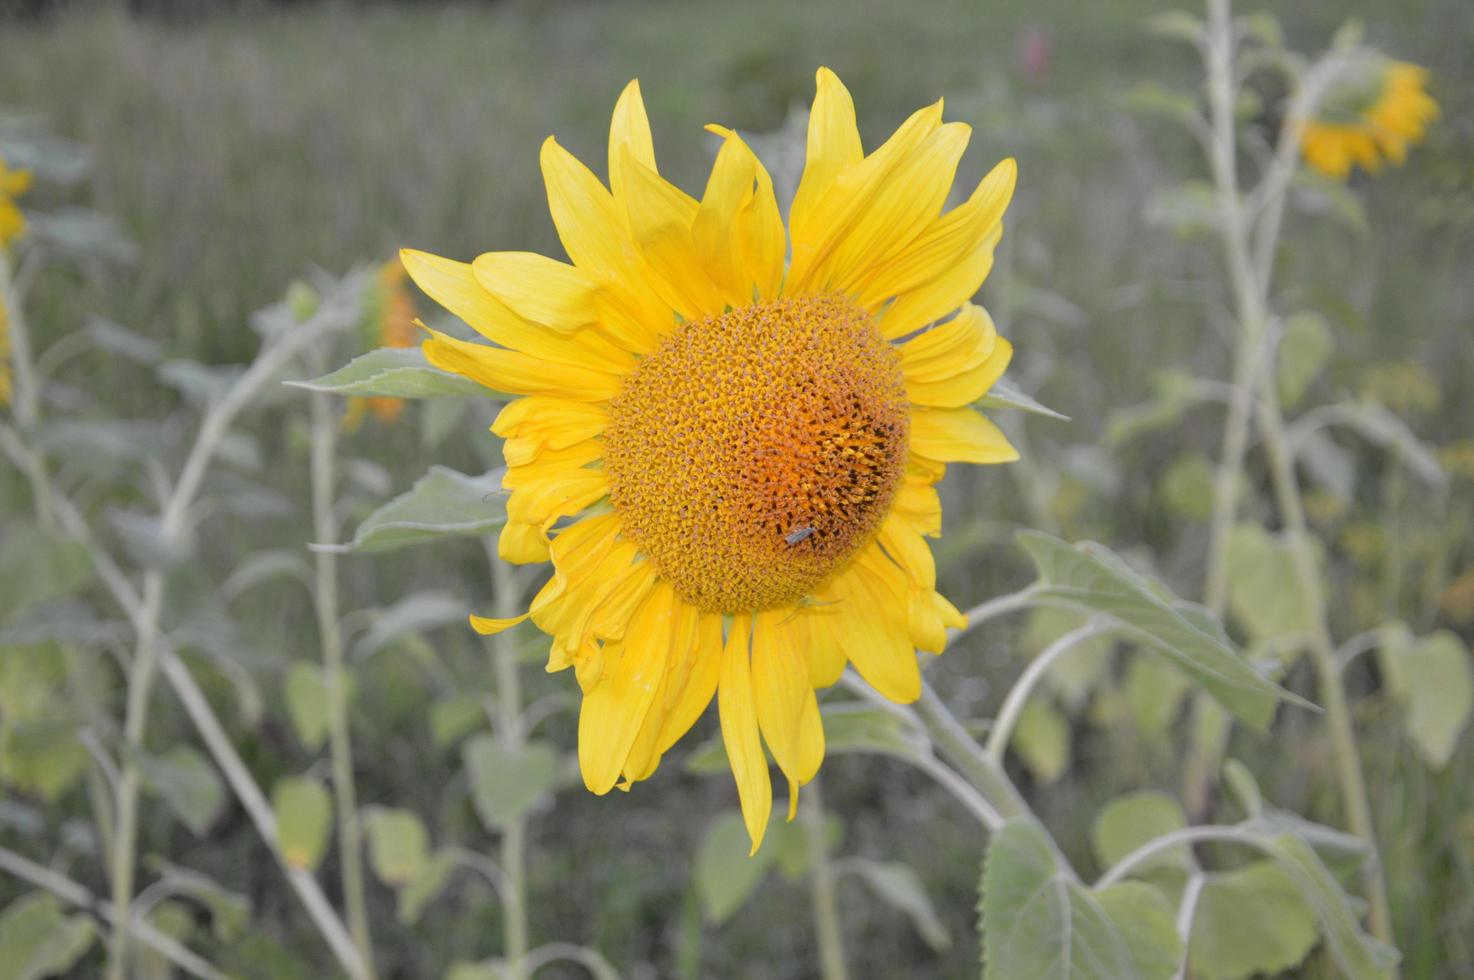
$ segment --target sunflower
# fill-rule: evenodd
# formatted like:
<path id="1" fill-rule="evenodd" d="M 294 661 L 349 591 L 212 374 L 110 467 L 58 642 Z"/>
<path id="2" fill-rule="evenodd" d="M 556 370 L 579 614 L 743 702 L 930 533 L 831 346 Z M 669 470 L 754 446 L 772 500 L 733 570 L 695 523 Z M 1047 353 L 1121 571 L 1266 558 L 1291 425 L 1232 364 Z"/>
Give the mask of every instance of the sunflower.
<path id="1" fill-rule="evenodd" d="M 716 697 L 723 739 L 755 852 L 773 808 L 766 748 L 788 782 L 791 819 L 800 785 L 814 777 L 825 750 L 815 689 L 836 683 L 848 660 L 882 695 L 901 703 L 920 696 L 917 648 L 936 653 L 965 618 L 935 590 L 935 564 L 924 538 L 940 535 L 939 482 L 948 462 L 1003 463 L 1018 455 L 998 428 L 972 407 L 1002 374 L 1012 353 L 984 309 L 969 303 L 989 271 L 1017 174 L 1012 159 L 998 164 L 962 204 L 944 210 L 971 129 L 942 121 L 942 102 L 917 111 L 871 154 L 863 153 L 850 94 L 832 72 L 820 68 L 808 129 L 806 163 L 785 227 L 768 173 L 736 131 L 709 125 L 722 143 L 699 201 L 660 177 L 637 81 L 626 87 L 614 110 L 609 143 L 609 188 L 550 137 L 540 153 L 552 218 L 571 264 L 527 252 L 488 253 L 467 264 L 407 249 L 403 260 L 414 282 L 493 345 L 432 333 L 423 347 L 431 363 L 513 396 L 491 428 L 505 440 L 507 515 L 498 550 L 509 562 L 552 562 L 554 574 L 522 618 L 471 620 L 478 632 L 493 633 L 528 618 L 553 637 L 548 670 L 572 668 L 582 688 L 578 758 L 587 787 L 597 795 L 644 780 Z"/>
<path id="2" fill-rule="evenodd" d="M 406 285 L 406 271 L 398 257 L 384 263 L 379 269 L 371 285 L 371 291 L 363 323 L 363 345 L 370 348 L 410 348 L 416 344 L 416 309 Z M 354 431 L 360 426 L 366 414 L 372 413 L 379 422 L 387 424 L 396 421 L 404 408 L 404 399 L 386 396 L 351 397 L 342 424 L 344 431 Z"/>
<path id="3" fill-rule="evenodd" d="M 1377 173 L 1385 161 L 1399 165 L 1405 160 L 1409 147 L 1423 143 L 1427 126 L 1440 115 L 1438 105 L 1426 91 L 1427 71 L 1418 65 L 1402 62 L 1378 61 L 1371 69 L 1370 98 L 1349 93 L 1345 100 L 1348 104 L 1331 110 L 1326 117 L 1308 121 L 1302 135 L 1302 150 L 1308 166 L 1330 178 L 1345 181 L 1353 165 L 1359 165 L 1369 173 Z"/>

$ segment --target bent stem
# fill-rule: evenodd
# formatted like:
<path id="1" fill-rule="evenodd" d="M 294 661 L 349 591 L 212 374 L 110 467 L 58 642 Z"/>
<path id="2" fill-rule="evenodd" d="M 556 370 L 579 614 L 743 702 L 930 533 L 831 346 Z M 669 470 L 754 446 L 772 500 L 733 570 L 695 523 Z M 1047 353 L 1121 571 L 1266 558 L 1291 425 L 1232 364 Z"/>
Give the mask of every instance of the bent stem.
<path id="1" fill-rule="evenodd" d="M 358 812 L 348 711 L 335 553 L 320 549 L 315 552 L 315 585 L 313 593 L 321 646 L 329 728 L 329 747 L 339 840 L 342 885 L 349 929 L 358 953 L 372 976 L 373 949 L 366 902 L 361 819 Z M 312 397 L 310 465 L 315 538 L 322 545 L 336 542 L 333 463 L 337 441 L 337 426 L 331 395 L 316 392 Z"/>
<path id="2" fill-rule="evenodd" d="M 519 815 L 509 820 L 504 828 L 500 843 L 500 866 L 505 886 L 503 890 L 504 924 L 504 956 L 508 963 L 519 964 L 526 958 L 529 947 L 526 886 L 526 821 Z M 521 692 L 516 647 L 510 631 L 505 631 L 490 638 L 497 689 L 497 737 L 510 754 L 519 753 L 523 746 Z M 495 616 L 502 618 L 512 618 L 519 615 L 520 591 L 513 569 L 497 555 L 495 545 L 489 538 L 486 547 L 493 583 Z"/>
<path id="3" fill-rule="evenodd" d="M 1108 631 L 1110 627 L 1100 621 L 1091 621 L 1059 638 L 1036 657 L 1012 687 L 990 731 L 984 750 L 1000 768 L 1003 764 L 1009 741 L 1034 687 L 1053 663 L 1063 655 L 1088 639 Z"/>
<path id="4" fill-rule="evenodd" d="M 824 980 L 846 980 L 848 974 L 835 893 L 835 877 L 829 854 L 820 784 L 817 779 L 807 784 L 799 800 L 799 817 L 805 836 L 809 858 L 809 878 L 812 907 L 819 944 L 821 976 Z"/>

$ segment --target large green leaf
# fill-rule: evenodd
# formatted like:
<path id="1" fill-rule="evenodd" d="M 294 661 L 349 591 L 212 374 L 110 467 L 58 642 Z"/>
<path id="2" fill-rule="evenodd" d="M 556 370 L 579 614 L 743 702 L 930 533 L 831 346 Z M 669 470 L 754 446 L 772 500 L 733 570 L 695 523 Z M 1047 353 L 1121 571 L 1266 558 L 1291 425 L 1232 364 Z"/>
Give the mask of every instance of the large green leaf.
<path id="1" fill-rule="evenodd" d="M 1128 662 L 1124 680 L 1124 693 L 1127 706 L 1138 730 L 1144 735 L 1154 738 L 1165 736 L 1179 713 L 1181 704 L 1192 683 L 1180 671 L 1164 658 L 1149 652 L 1134 652 Z"/>
<path id="2" fill-rule="evenodd" d="M 1044 831 L 1031 821 L 1008 821 L 991 839 L 984 868 L 981 905 L 982 915 L 984 980 L 1131 980 L 1140 976 L 1130 947 L 1095 897 L 1064 873 Z"/>
<path id="3" fill-rule="evenodd" d="M 58 899 L 48 893 L 34 892 L 11 903 L 0 915 L 0 980 L 35 980 L 67 973 L 95 941 L 96 933 L 92 920 L 83 915 L 65 915 Z"/>
<path id="4" fill-rule="evenodd" d="M 1041 597 L 1111 618 L 1124 631 L 1170 659 L 1228 709 L 1250 725 L 1266 729 L 1279 699 L 1306 703 L 1259 674 L 1239 653 L 1202 608 L 1174 601 L 1164 586 L 1139 574 L 1105 547 L 1090 542 L 1075 547 L 1038 531 L 1022 531 L 1017 539 L 1034 561 L 1041 579 Z"/>
<path id="5" fill-rule="evenodd" d="M 1263 859 L 1232 871 L 1210 874 L 1198 898 L 1189 943 L 1190 962 L 1194 975 L 1207 980 L 1240 980 L 1259 974 L 1275 974 L 1301 963 L 1318 941 L 1316 918 L 1293 879 L 1275 862 Z"/>
<path id="6" fill-rule="evenodd" d="M 459 375 L 443 371 L 430 365 L 421 350 L 416 348 L 381 348 L 359 356 L 344 367 L 316 379 L 286 383 L 308 390 L 348 396 L 380 396 L 404 399 L 415 399 L 454 396 L 501 396 L 501 394 Z"/>
<path id="7" fill-rule="evenodd" d="M 272 801 L 277 824 L 278 845 L 287 864 L 295 868 L 315 870 L 324 855 L 331 825 L 332 803 L 328 792 L 319 780 L 309 777 L 287 777 L 277 782 L 272 791 Z"/>
<path id="8" fill-rule="evenodd" d="M 1310 845 L 1298 836 L 1284 834 L 1265 840 L 1266 849 L 1295 882 L 1308 905 L 1314 910 L 1333 956 L 1348 980 L 1379 980 L 1388 976 L 1398 960 L 1398 952 L 1366 933 L 1346 893 Z"/>
<path id="9" fill-rule="evenodd" d="M 1333 334 L 1324 317 L 1317 313 L 1307 311 L 1294 314 L 1286 319 L 1276 361 L 1278 396 L 1285 407 L 1292 409 L 1299 404 L 1310 384 L 1321 374 L 1334 348 Z"/>
<path id="10" fill-rule="evenodd" d="M 317 549 L 338 552 L 376 552 L 429 542 L 452 536 L 480 535 L 504 524 L 506 519 L 500 470 L 474 477 L 441 466 L 432 466 L 428 473 L 414 484 L 412 489 L 379 508 L 359 526 L 351 542 L 341 545 L 316 545 Z"/>
<path id="11" fill-rule="evenodd" d="M 1173 910 L 1160 890 L 1143 882 L 1126 881 L 1111 886 L 1097 893 L 1096 898 L 1128 946 L 1138 974 L 1144 980 L 1172 980 L 1182 959 L 1182 944 L 1176 930 Z"/>
<path id="12" fill-rule="evenodd" d="M 488 829 L 503 828 L 526 813 L 553 789 L 559 776 L 559 752 L 550 742 L 532 741 L 514 749 L 504 745 L 491 735 L 481 734 L 468 739 L 463 746 L 463 759 L 476 810 Z"/>

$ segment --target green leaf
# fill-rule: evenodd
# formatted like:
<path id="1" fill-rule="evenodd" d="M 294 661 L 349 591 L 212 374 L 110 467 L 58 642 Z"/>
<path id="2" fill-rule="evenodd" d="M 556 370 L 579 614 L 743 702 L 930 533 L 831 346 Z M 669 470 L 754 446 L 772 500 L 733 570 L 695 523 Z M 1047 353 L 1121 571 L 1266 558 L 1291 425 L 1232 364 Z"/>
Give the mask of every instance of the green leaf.
<path id="1" fill-rule="evenodd" d="M 1108 635 L 1095 635 L 1077 643 L 1050 665 L 1042 679 L 1046 687 L 1058 695 L 1068 709 L 1077 713 L 1091 693 L 1108 674 L 1116 641 Z M 1040 606 L 1030 610 L 1021 641 L 1021 648 L 1034 656 L 1043 652 L 1057 640 L 1083 625 L 1088 617 L 1068 609 Z"/>
<path id="2" fill-rule="evenodd" d="M 413 925 L 418 921 L 426 907 L 442 893 L 457 865 L 455 852 L 442 849 L 434 853 L 410 882 L 398 890 L 398 920 L 405 925 Z"/>
<path id="3" fill-rule="evenodd" d="M 0 915 L 0 980 L 35 980 L 67 973 L 90 948 L 97 936 L 93 921 L 83 915 L 64 915 L 59 899 L 48 893 L 34 892 L 13 901 Z"/>
<path id="4" fill-rule="evenodd" d="M 1404 724 L 1417 749 L 1431 768 L 1441 770 L 1446 767 L 1459 743 L 1461 734 L 1474 711 L 1474 672 L 1471 668 L 1469 650 L 1457 634 L 1444 630 L 1416 640 L 1399 659 L 1399 672 L 1404 690 Z"/>
<path id="5" fill-rule="evenodd" d="M 1276 360 L 1278 394 L 1284 406 L 1292 409 L 1299 404 L 1309 386 L 1322 372 L 1334 348 L 1333 334 L 1324 317 L 1317 313 L 1307 311 L 1292 315 L 1285 322 Z"/>
<path id="6" fill-rule="evenodd" d="M 1196 46 L 1204 37 L 1204 26 L 1201 20 L 1183 11 L 1169 10 L 1156 13 L 1146 18 L 1146 27 L 1149 32 L 1157 36 L 1182 41 Z"/>
<path id="7" fill-rule="evenodd" d="M 319 780 L 309 777 L 288 777 L 278 781 L 273 788 L 272 799 L 278 830 L 278 842 L 283 858 L 290 867 L 315 871 L 323 856 L 329 837 L 332 815 L 332 803 L 328 792 Z"/>
<path id="8" fill-rule="evenodd" d="M 917 873 L 907 864 L 896 862 L 878 862 L 857 857 L 848 862 L 847 866 L 855 871 L 868 883 L 878 896 L 894 909 L 907 915 L 928 946 L 938 952 L 951 948 L 951 937 L 940 919 Z"/>
<path id="9" fill-rule="evenodd" d="M 196 837 L 203 836 L 220 813 L 226 801 L 226 791 L 221 778 L 212 764 L 198 751 L 188 746 L 178 745 L 157 756 L 139 756 L 139 767 L 145 782 L 152 790 L 165 800 Z"/>
<path id="10" fill-rule="evenodd" d="M 1176 718 L 1191 683 L 1180 671 L 1162 657 L 1146 652 L 1133 655 L 1128 663 L 1124 680 L 1124 691 L 1127 705 L 1137 728 L 1143 735 L 1154 738 L 1164 736 Z"/>
<path id="11" fill-rule="evenodd" d="M 430 724 L 433 739 L 438 746 L 445 747 L 453 744 L 470 732 L 486 724 L 488 720 L 486 705 L 482 696 L 470 694 L 452 694 L 433 702 L 430 711 Z"/>
<path id="12" fill-rule="evenodd" d="M 1189 942 L 1190 964 L 1194 975 L 1209 980 L 1238 980 L 1260 974 L 1275 974 L 1301 963 L 1318 941 L 1316 918 L 1293 879 L 1273 861 L 1258 861 L 1237 870 L 1209 875 L 1199 896 Z"/>
<path id="13" fill-rule="evenodd" d="M 1257 642 L 1309 633 L 1316 628 L 1310 601 L 1303 591 L 1296 571 L 1293 544 L 1282 536 L 1273 534 L 1254 524 L 1244 523 L 1235 527 L 1230 533 L 1227 545 L 1227 566 L 1230 610 L 1251 638 Z"/>
<path id="14" fill-rule="evenodd" d="M 1097 858 L 1103 866 L 1109 867 L 1139 848 L 1158 838 L 1187 826 L 1186 817 L 1179 803 L 1165 794 L 1153 791 L 1142 791 L 1121 796 L 1108 803 L 1098 814 L 1092 828 L 1092 843 Z M 1184 844 L 1164 851 L 1138 866 L 1142 871 L 1164 868 L 1191 871 L 1196 865 L 1188 845 Z"/>
<path id="15" fill-rule="evenodd" d="M 483 734 L 468 739 L 463 746 L 463 760 L 477 813 L 488 829 L 503 828 L 529 811 L 554 788 L 559 776 L 559 752 L 550 742 L 530 741 L 515 749 L 504 745 L 491 735 Z"/>
<path id="16" fill-rule="evenodd" d="M 321 748 L 326 739 L 329 722 L 325 682 L 320 668 L 314 664 L 299 660 L 290 665 L 282 682 L 288 715 L 299 740 L 306 749 L 314 752 Z"/>
<path id="17" fill-rule="evenodd" d="M 1430 487 L 1441 489 L 1447 485 L 1447 479 L 1436 451 L 1417 437 L 1401 418 L 1378 403 L 1369 401 L 1344 404 L 1335 407 L 1337 420 L 1353 429 L 1364 438 L 1385 450 L 1396 453 L 1415 475 Z"/>
<path id="18" fill-rule="evenodd" d="M 454 536 L 479 535 L 505 524 L 506 514 L 499 469 L 475 478 L 441 466 L 432 466 L 428 473 L 414 484 L 412 489 L 379 508 L 359 526 L 351 542 L 343 545 L 314 545 L 315 550 L 343 553 L 384 551 Z"/>
<path id="19" fill-rule="evenodd" d="M 1286 834 L 1265 840 L 1265 847 L 1295 882 L 1306 902 L 1314 910 L 1333 956 L 1349 980 L 1379 980 L 1387 976 L 1398 959 L 1397 951 L 1377 940 L 1363 931 L 1358 916 L 1340 885 L 1310 845 L 1297 836 Z"/>
<path id="20" fill-rule="evenodd" d="M 200 872 L 161 861 L 155 861 L 162 882 L 172 894 L 190 896 L 210 910 L 212 931 L 216 938 L 224 942 L 233 942 L 244 933 L 250 922 L 251 906 L 246 896 L 228 889 L 212 878 Z"/>
<path id="21" fill-rule="evenodd" d="M 778 849 L 764 844 L 755 855 L 749 858 L 750 842 L 740 812 L 728 811 L 708 829 L 697 851 L 694 873 L 694 881 L 707 921 L 719 925 L 728 920 L 747 900 L 762 881 L 775 859 Z"/>
<path id="22" fill-rule="evenodd" d="M 502 960 L 497 959 L 478 962 L 458 962 L 453 964 L 445 975 L 444 980 L 509 980 L 510 974 Z"/>
<path id="23" fill-rule="evenodd" d="M 1021 531 L 1016 538 L 1038 568 L 1042 586 L 1041 596 L 1111 618 L 1128 633 L 1168 658 L 1229 710 L 1253 727 L 1266 729 L 1279 699 L 1309 704 L 1257 673 L 1213 624 L 1203 608 L 1169 602 L 1171 595 L 1161 584 L 1143 577 L 1105 547 L 1090 542 L 1076 547 L 1037 531 Z"/>
<path id="24" fill-rule="evenodd" d="M 90 756 L 79 740 L 80 724 L 63 717 L 44 717 L 31 721 L 6 722 L 0 729 L 0 780 L 23 791 L 38 793 L 45 801 L 55 801 L 82 777 L 90 763 Z"/>
<path id="25" fill-rule="evenodd" d="M 1129 980 L 1139 977 L 1131 949 L 1094 896 L 1065 875 L 1044 831 L 1032 822 L 1017 820 L 1006 823 L 993 837 L 987 850 L 981 896 L 984 980 L 1055 980 Z"/>
<path id="26" fill-rule="evenodd" d="M 1014 409 L 1059 420 L 1069 421 L 1069 417 L 1040 403 L 1031 396 L 1025 393 L 1007 376 L 998 379 L 984 396 L 975 403 L 976 407 L 984 409 Z"/>
<path id="27" fill-rule="evenodd" d="M 1173 90 L 1157 83 L 1144 83 L 1138 85 L 1126 93 L 1123 102 L 1127 110 L 1146 116 L 1156 116 L 1192 126 L 1201 118 L 1198 100 L 1181 90 Z"/>
<path id="28" fill-rule="evenodd" d="M 1096 893 L 1096 898 L 1128 946 L 1138 974 L 1144 980 L 1172 980 L 1182 959 L 1182 944 L 1176 929 L 1173 909 L 1158 889 L 1143 882 L 1124 881 Z"/>
<path id="29" fill-rule="evenodd" d="M 1029 700 L 1020 713 L 1009 744 L 1038 781 L 1047 785 L 1056 781 L 1068 770 L 1071 758 L 1070 722 L 1050 701 L 1036 697 Z"/>
<path id="30" fill-rule="evenodd" d="M 907 760 L 915 759 L 927 751 L 923 739 L 915 733 L 909 732 L 896 715 L 878 706 L 863 702 L 826 702 L 821 705 L 821 718 L 825 736 L 826 754 L 865 753 L 887 755 Z M 724 754 L 719 762 L 725 768 L 726 762 Z"/>
<path id="31" fill-rule="evenodd" d="M 354 646 L 354 653 L 359 657 L 367 657 L 409 635 L 415 635 L 453 623 L 465 624 L 469 613 L 465 600 L 445 592 L 425 591 L 407 595 L 376 614 L 371 627 Z"/>
<path id="32" fill-rule="evenodd" d="M 1149 225 L 1169 230 L 1182 239 L 1187 240 L 1213 233 L 1217 229 L 1220 217 L 1216 194 L 1212 186 L 1203 181 L 1192 180 L 1160 191 L 1146 204 L 1144 218 Z"/>
<path id="33" fill-rule="evenodd" d="M 381 348 L 357 357 L 346 366 L 316 379 L 286 383 L 307 390 L 349 396 L 379 396 L 406 399 L 415 399 L 454 396 L 494 396 L 509 397 L 461 376 L 432 367 L 419 348 Z"/>
<path id="34" fill-rule="evenodd" d="M 411 811 L 381 807 L 369 807 L 363 814 L 369 849 L 370 863 L 376 875 L 387 885 L 397 888 L 409 884 L 421 874 L 428 860 L 428 835 L 419 817 Z"/>
<path id="35" fill-rule="evenodd" d="M 0 535 L 0 622 L 4 622 L 17 612 L 27 607 L 70 594 L 86 582 L 92 572 L 92 560 L 85 546 L 42 529 L 22 518 L 7 514 Z"/>
<path id="36" fill-rule="evenodd" d="M 1160 371 L 1155 374 L 1152 381 L 1153 396 L 1146 402 L 1113 410 L 1107 417 L 1103 434 L 1103 441 L 1107 449 L 1119 449 L 1133 440 L 1179 424 L 1184 413 L 1190 408 L 1206 400 L 1205 386 L 1199 380 L 1180 371 Z"/>
<path id="37" fill-rule="evenodd" d="M 1163 501 L 1171 511 L 1190 520 L 1206 520 L 1210 515 L 1214 491 L 1215 474 L 1213 465 L 1204 455 L 1195 453 L 1177 458 L 1168 468 L 1162 479 L 1161 492 Z"/>
<path id="38" fill-rule="evenodd" d="M 1358 236 L 1370 233 L 1371 225 L 1361 196 L 1343 182 L 1328 178 L 1303 167 L 1296 171 L 1293 181 L 1294 194 L 1293 199 L 1297 207 L 1309 214 L 1326 216 L 1337 220 Z"/>
<path id="39" fill-rule="evenodd" d="M 1238 760 L 1230 758 L 1225 763 L 1223 769 L 1224 781 L 1233 795 L 1248 817 L 1253 818 L 1259 817 L 1264 811 L 1263 797 L 1257 781 L 1247 766 Z"/>

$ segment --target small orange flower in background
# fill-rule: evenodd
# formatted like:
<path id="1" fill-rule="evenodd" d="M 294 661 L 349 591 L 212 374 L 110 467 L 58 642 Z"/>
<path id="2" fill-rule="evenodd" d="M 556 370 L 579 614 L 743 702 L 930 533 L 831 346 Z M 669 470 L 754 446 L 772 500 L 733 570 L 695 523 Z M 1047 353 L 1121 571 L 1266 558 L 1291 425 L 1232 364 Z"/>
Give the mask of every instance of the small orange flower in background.
<path id="1" fill-rule="evenodd" d="M 417 343 L 416 308 L 406 284 L 406 270 L 397 256 L 381 266 L 372 286 L 373 295 L 366 307 L 362 340 L 365 348 L 410 348 Z M 384 396 L 351 398 L 342 424 L 346 431 L 357 430 L 367 412 L 383 423 L 393 423 L 405 408 L 403 399 Z"/>
<path id="2" fill-rule="evenodd" d="M 18 237 L 25 228 L 25 217 L 13 200 L 29 188 L 31 181 L 30 172 L 22 170 L 11 170 L 0 155 L 0 252 L 4 251 L 12 240 Z M 0 295 L 0 406 L 9 405 L 12 395 L 12 380 L 11 376 L 8 296 Z"/>
<path id="3" fill-rule="evenodd" d="M 553 638 L 548 670 L 572 668 L 583 692 L 578 755 L 586 787 L 598 794 L 645 779 L 716 698 L 725 748 L 755 852 L 773 808 L 767 751 L 789 783 L 789 816 L 826 751 L 815 690 L 836 683 L 848 662 L 886 698 L 908 703 L 922 691 L 916 650 L 939 652 L 965 618 L 936 589 L 936 568 L 925 538 L 941 535 L 940 482 L 949 463 L 1004 463 L 1018 456 L 1001 431 L 973 407 L 1003 373 L 1013 351 L 984 309 L 970 302 L 990 270 L 1017 172 L 1012 159 L 997 164 L 962 204 L 945 209 L 971 127 L 943 120 L 941 101 L 915 112 L 882 146 L 864 153 L 850 94 L 832 72 L 821 68 L 808 128 L 806 165 L 785 225 L 768 171 L 736 131 L 708 126 L 722 142 L 703 195 L 695 199 L 660 176 L 638 83 L 631 82 L 617 102 L 609 131 L 609 186 L 549 137 L 540 157 L 553 221 L 571 263 L 527 252 L 489 252 L 469 264 L 406 249 L 401 255 L 416 285 L 491 343 L 467 342 L 433 331 L 423 347 L 431 363 L 517 397 L 500 412 L 492 430 L 505 439 L 507 512 L 499 553 L 513 563 L 552 562 L 554 576 L 531 603 L 530 619 Z M 483 634 L 507 628 L 523 618 L 472 620 Z"/>
<path id="4" fill-rule="evenodd" d="M 11 170 L 2 156 L 0 156 L 0 249 L 4 248 L 24 230 L 26 224 L 24 216 L 13 200 L 30 188 L 31 176 L 30 171 L 20 170 Z"/>
<path id="5" fill-rule="evenodd" d="M 1439 106 L 1426 91 L 1428 72 L 1412 63 L 1379 60 L 1372 66 L 1371 79 L 1360 99 L 1352 94 L 1322 116 L 1307 123 L 1302 138 L 1302 150 L 1308 166 L 1330 178 L 1344 181 L 1356 164 L 1369 173 L 1377 173 L 1385 162 L 1399 166 L 1405 159 L 1409 148 L 1423 143 L 1428 125 L 1439 117 Z"/>

